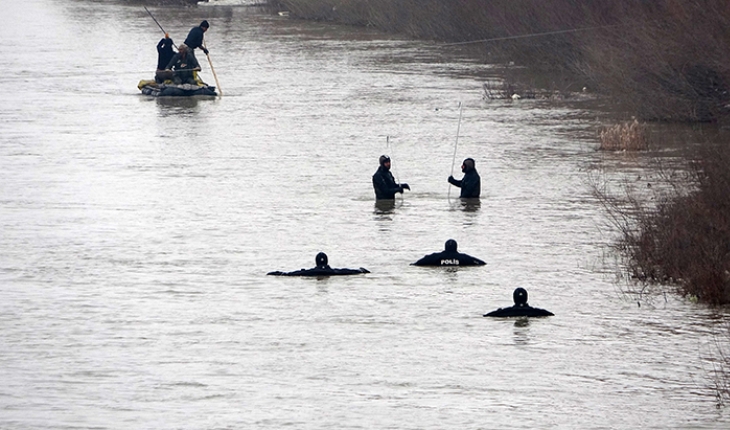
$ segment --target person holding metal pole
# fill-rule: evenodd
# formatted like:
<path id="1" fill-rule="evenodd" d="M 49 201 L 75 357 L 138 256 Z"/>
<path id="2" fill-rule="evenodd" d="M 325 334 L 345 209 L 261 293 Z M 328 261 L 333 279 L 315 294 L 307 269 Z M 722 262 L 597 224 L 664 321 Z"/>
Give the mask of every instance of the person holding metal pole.
<path id="1" fill-rule="evenodd" d="M 464 177 L 460 180 L 455 179 L 452 175 L 448 177 L 448 182 L 453 185 L 461 188 L 460 198 L 480 198 L 480 177 L 475 167 L 475 161 L 471 158 L 466 158 L 461 165 L 462 172 L 464 173 Z"/>
<path id="2" fill-rule="evenodd" d="M 480 195 L 481 180 L 479 175 L 475 168 L 475 161 L 471 158 L 466 158 L 462 163 L 461 167 L 464 177 L 460 180 L 456 180 L 453 176 L 455 162 L 457 150 L 461 123 L 463 106 L 459 101 L 459 118 L 457 130 L 456 139 L 452 161 L 451 173 L 447 181 L 452 185 L 461 188 L 460 198 L 465 199 L 478 199 Z M 448 197 L 450 202 L 450 186 Z"/>

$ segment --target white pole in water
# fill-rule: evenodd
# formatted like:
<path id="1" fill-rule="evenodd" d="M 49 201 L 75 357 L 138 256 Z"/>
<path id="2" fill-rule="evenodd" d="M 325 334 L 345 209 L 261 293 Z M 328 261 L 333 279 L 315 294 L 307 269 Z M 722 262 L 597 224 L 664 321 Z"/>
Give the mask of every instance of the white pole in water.
<path id="1" fill-rule="evenodd" d="M 391 164 L 394 175 L 397 183 L 399 184 L 399 178 L 396 171 L 392 161 L 393 157 L 393 153 L 392 148 L 389 142 L 389 136 L 386 136 L 386 145 L 388 153 L 391 159 Z"/>
<path id="2" fill-rule="evenodd" d="M 458 122 L 456 138 L 454 151 L 452 159 L 451 173 L 450 176 L 453 176 L 454 169 L 457 150 L 458 146 L 458 142 L 460 131 L 460 127 L 462 116 L 462 104 L 463 103 L 459 102 L 459 118 Z M 450 202 L 450 197 L 451 183 L 450 183 L 447 197 Z"/>
<path id="3" fill-rule="evenodd" d="M 386 138 L 386 145 L 388 154 L 387 154 L 391 159 L 391 171 L 392 169 L 397 184 L 400 185 L 400 183 L 398 175 L 393 162 L 393 150 L 389 140 L 389 135 L 387 135 Z M 403 193 L 401 193 L 401 199 L 403 202 Z"/>

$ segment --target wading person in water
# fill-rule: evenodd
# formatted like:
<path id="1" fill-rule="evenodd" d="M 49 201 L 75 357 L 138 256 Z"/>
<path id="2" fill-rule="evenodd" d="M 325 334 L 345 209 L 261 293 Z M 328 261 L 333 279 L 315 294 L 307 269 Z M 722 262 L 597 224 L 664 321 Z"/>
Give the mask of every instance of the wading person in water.
<path id="1" fill-rule="evenodd" d="M 526 290 L 523 288 L 516 288 L 513 293 L 514 306 L 506 308 L 501 308 L 483 315 L 485 317 L 537 317 L 554 316 L 554 314 L 546 310 L 532 307 L 527 304 L 528 295 Z"/>
<path id="2" fill-rule="evenodd" d="M 189 54 L 189 49 L 185 44 L 181 44 L 178 49 L 180 51 L 174 55 L 166 67 L 166 71 L 175 70 L 173 80 L 177 84 L 190 84 L 197 85 L 193 71 L 200 71 L 201 69 L 199 64 L 195 57 Z"/>
<path id="3" fill-rule="evenodd" d="M 379 159 L 380 166 L 373 176 L 372 179 L 376 200 L 395 200 L 395 193 L 403 193 L 404 189 L 410 190 L 409 184 L 404 183 L 400 184 L 396 183 L 394 177 L 390 171 L 391 165 L 391 161 L 389 157 L 383 154 Z"/>
<path id="4" fill-rule="evenodd" d="M 173 40 L 169 38 L 169 34 L 165 32 L 165 37 L 161 39 L 157 45 L 158 59 L 157 68 L 155 76 L 155 82 L 160 83 L 173 78 L 173 74 L 169 71 L 165 71 L 166 67 L 170 62 L 175 53 L 173 49 L 174 44 Z"/>
<path id="5" fill-rule="evenodd" d="M 191 29 L 188 34 L 184 42 L 185 46 L 186 44 L 190 50 L 190 55 L 195 56 L 195 49 L 201 49 L 206 56 L 210 52 L 203 46 L 204 42 L 204 33 L 209 29 L 209 24 L 207 20 L 203 20 L 200 25 Z"/>
<path id="6" fill-rule="evenodd" d="M 328 264 L 328 258 L 326 254 L 321 252 L 315 256 L 316 267 L 309 269 L 302 269 L 297 271 L 287 272 L 276 271 L 267 273 L 267 275 L 280 276 L 307 276 L 320 277 L 342 275 L 353 275 L 357 274 L 370 273 L 367 269 L 361 268 L 357 269 L 335 268 L 331 268 Z"/>
<path id="7" fill-rule="evenodd" d="M 412 264 L 418 266 L 477 266 L 486 264 L 485 262 L 479 259 L 457 251 L 457 242 L 450 238 L 445 244 L 445 250 L 441 252 L 429 254 Z"/>
<path id="8" fill-rule="evenodd" d="M 480 177 L 475 168 L 475 163 L 472 158 L 468 158 L 463 161 L 461 168 L 465 176 L 460 180 L 456 180 L 453 176 L 449 176 L 448 182 L 453 185 L 461 188 L 460 198 L 480 198 Z"/>

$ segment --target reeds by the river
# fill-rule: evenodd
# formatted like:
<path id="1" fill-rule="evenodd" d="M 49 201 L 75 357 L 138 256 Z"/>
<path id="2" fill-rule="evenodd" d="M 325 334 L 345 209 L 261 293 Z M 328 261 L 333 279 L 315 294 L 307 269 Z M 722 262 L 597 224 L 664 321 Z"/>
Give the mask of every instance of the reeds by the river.
<path id="1" fill-rule="evenodd" d="M 615 151 L 637 151 L 649 149 L 649 132 L 646 124 L 640 123 L 636 118 L 632 121 L 618 124 L 604 128 L 600 133 L 600 150 Z"/>

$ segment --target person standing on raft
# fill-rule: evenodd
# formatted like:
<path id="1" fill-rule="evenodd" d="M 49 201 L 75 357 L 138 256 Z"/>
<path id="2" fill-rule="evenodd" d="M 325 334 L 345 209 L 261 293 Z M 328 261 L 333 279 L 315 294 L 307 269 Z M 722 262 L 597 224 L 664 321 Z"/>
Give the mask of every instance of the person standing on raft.
<path id="1" fill-rule="evenodd" d="M 209 24 L 207 20 L 203 20 L 200 25 L 191 29 L 188 34 L 184 42 L 185 46 L 186 44 L 190 50 L 190 54 L 195 58 L 195 49 L 201 49 L 206 56 L 210 52 L 204 46 L 204 36 L 205 32 L 209 29 Z"/>
<path id="2" fill-rule="evenodd" d="M 405 183 L 400 184 L 396 183 L 394 177 L 390 171 L 391 165 L 391 159 L 386 154 L 379 157 L 379 167 L 372 178 L 373 185 L 376 197 L 376 200 L 395 200 L 395 193 L 403 193 L 404 189 L 410 190 L 409 184 Z"/>
<path id="3" fill-rule="evenodd" d="M 466 198 L 471 199 L 480 197 L 480 186 L 481 182 L 480 177 L 475 168 L 475 161 L 471 158 L 466 158 L 463 162 L 461 168 L 464 176 L 461 180 L 457 180 L 452 176 L 448 176 L 448 182 L 453 185 L 461 188 L 460 198 Z"/>
<path id="4" fill-rule="evenodd" d="M 157 68 L 155 76 L 155 80 L 158 84 L 164 82 L 165 80 L 172 79 L 173 75 L 168 71 L 164 71 L 172 58 L 176 54 L 173 49 L 174 43 L 172 39 L 170 38 L 168 33 L 165 33 L 165 37 L 161 39 L 157 45 L 158 59 Z"/>

